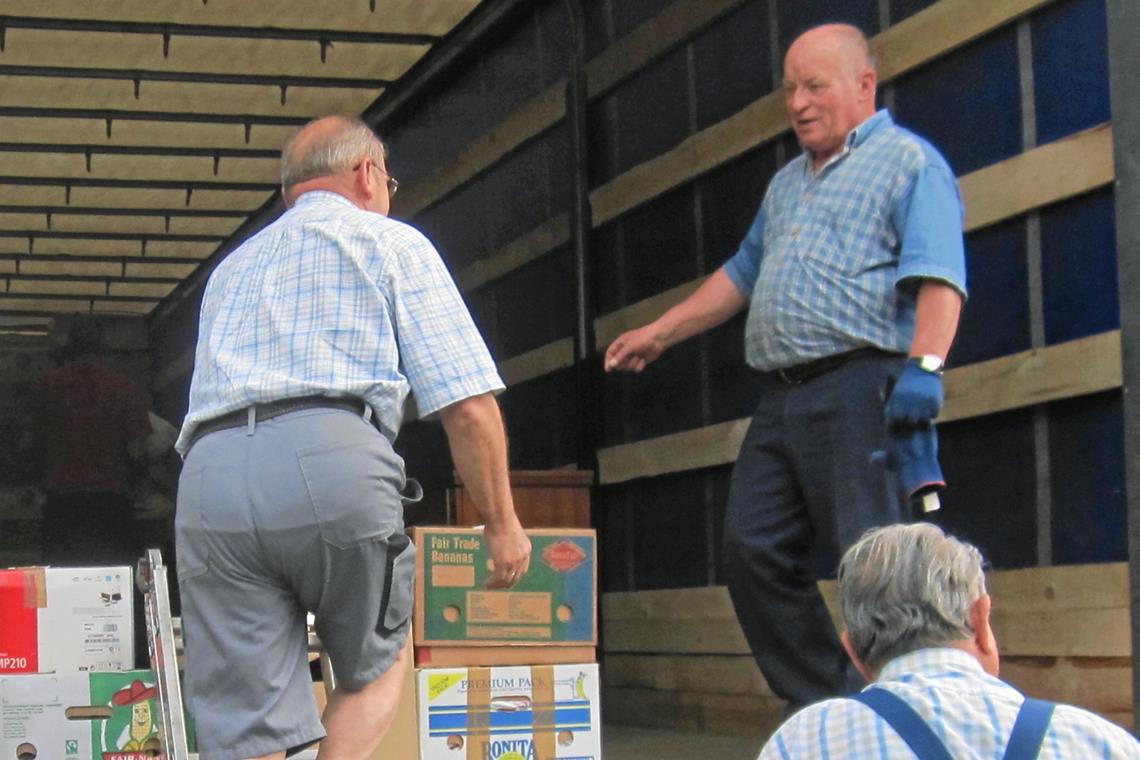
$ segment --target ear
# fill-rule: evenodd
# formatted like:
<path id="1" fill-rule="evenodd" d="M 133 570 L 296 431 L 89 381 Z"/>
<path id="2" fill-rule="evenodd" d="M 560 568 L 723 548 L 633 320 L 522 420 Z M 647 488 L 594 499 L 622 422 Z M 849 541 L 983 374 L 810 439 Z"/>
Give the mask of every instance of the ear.
<path id="1" fill-rule="evenodd" d="M 990 622 L 990 616 L 992 604 L 991 596 L 984 594 L 971 605 L 969 618 L 974 632 L 973 643 L 976 648 L 979 659 L 985 671 L 994 677 L 998 677 L 999 667 L 999 655 L 997 643 Z"/>
<path id="2" fill-rule="evenodd" d="M 867 67 L 862 73 L 859 78 L 859 91 L 862 96 L 872 103 L 875 101 L 877 88 L 877 72 L 872 68 Z"/>
<path id="3" fill-rule="evenodd" d="M 844 630 L 840 635 L 841 643 L 856 669 L 868 683 L 876 681 L 876 675 L 858 656 L 857 651 L 848 631 Z"/>

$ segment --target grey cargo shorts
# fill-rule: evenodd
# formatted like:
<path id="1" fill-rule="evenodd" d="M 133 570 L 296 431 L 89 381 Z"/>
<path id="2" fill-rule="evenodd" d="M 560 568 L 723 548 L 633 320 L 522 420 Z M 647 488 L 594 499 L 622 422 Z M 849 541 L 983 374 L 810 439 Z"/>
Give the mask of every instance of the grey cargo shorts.
<path id="1" fill-rule="evenodd" d="M 404 534 L 401 492 L 405 485 L 403 463 L 384 436 L 359 415 L 336 409 L 305 409 L 244 427 L 217 431 L 200 438 L 187 454 L 179 485 L 176 520 L 176 548 L 185 648 L 185 684 L 202 760 L 231 760 L 305 746 L 324 737 L 313 694 L 307 651 L 306 613 L 313 612 L 316 631 L 331 659 L 340 687 L 357 690 L 385 673 L 406 642 L 412 606 L 415 548 Z"/>

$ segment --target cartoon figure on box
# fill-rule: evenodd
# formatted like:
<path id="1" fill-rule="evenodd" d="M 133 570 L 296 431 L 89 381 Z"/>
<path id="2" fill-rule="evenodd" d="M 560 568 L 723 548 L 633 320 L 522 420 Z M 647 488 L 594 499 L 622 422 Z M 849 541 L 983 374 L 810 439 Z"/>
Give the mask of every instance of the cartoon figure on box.
<path id="1" fill-rule="evenodd" d="M 112 708 L 131 707 L 128 721 L 125 726 L 117 714 L 106 722 L 102 739 L 104 758 L 132 758 L 136 756 L 149 757 L 162 750 L 154 715 L 155 687 L 146 685 L 136 678 L 127 686 L 116 691 L 111 698 Z"/>

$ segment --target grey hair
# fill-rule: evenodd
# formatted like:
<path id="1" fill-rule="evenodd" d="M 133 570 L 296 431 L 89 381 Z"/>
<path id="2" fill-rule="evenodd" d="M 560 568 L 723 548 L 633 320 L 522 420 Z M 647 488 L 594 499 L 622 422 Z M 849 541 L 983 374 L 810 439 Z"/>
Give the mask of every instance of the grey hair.
<path id="1" fill-rule="evenodd" d="M 938 527 L 928 522 L 905 525 L 893 525 L 870 530 L 846 552 L 840 563 L 838 577 L 842 617 L 858 657 L 874 671 L 896 657 L 921 648 L 940 646 L 973 637 L 974 631 L 969 619 L 972 605 L 986 593 L 982 556 L 975 547 L 947 535 Z"/>
<path id="2" fill-rule="evenodd" d="M 337 116 L 338 128 L 324 134 L 320 133 L 298 144 L 298 137 L 318 120 L 311 121 L 295 133 L 285 145 L 282 152 L 281 183 L 284 189 L 318 177 L 329 176 L 351 168 L 366 157 L 370 157 L 377 163 L 387 155 L 386 146 L 366 123 L 356 118 Z"/>

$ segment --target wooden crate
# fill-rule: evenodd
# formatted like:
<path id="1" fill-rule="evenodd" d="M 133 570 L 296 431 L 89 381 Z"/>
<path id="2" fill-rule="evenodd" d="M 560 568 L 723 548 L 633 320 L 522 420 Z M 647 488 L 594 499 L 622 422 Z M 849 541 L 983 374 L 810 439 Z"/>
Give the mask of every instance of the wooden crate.
<path id="1" fill-rule="evenodd" d="M 515 509 L 524 528 L 590 528 L 590 490 L 593 480 L 593 471 L 558 469 L 559 470 L 511 471 L 510 478 Z M 469 494 L 457 476 L 455 485 L 448 491 L 448 514 L 454 517 L 454 525 L 471 526 L 481 524 L 483 520 Z"/>

